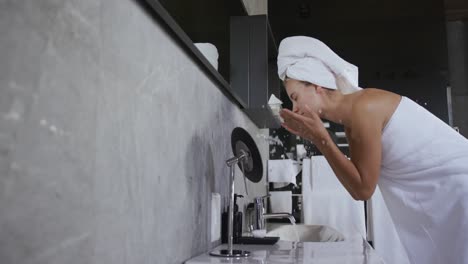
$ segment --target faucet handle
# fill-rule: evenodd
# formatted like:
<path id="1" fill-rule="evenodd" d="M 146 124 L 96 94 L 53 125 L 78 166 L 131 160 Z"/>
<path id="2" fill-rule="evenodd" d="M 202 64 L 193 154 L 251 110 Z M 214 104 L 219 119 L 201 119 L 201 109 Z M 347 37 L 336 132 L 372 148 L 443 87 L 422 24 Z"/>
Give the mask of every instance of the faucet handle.
<path id="1" fill-rule="evenodd" d="M 270 197 L 269 193 L 268 195 L 255 197 L 254 199 L 255 201 L 259 201 L 263 202 L 263 200 L 269 197 Z"/>
<path id="2" fill-rule="evenodd" d="M 256 207 L 260 207 L 258 206 L 264 207 L 264 200 L 269 197 L 270 197 L 269 193 L 268 195 L 255 197 L 254 199 L 254 203 Z"/>

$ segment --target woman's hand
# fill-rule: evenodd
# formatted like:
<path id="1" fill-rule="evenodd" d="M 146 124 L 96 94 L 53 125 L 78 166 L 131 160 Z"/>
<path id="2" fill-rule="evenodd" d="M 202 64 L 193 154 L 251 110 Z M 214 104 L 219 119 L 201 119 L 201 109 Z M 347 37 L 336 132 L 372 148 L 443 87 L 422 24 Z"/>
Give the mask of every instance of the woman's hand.
<path id="1" fill-rule="evenodd" d="M 329 135 L 320 118 L 316 113 L 307 108 L 305 115 L 301 115 L 293 112 L 287 109 L 281 110 L 280 114 L 284 121 L 285 122 L 281 125 L 290 132 L 303 138 L 311 141 L 316 144 L 325 140 L 328 139 Z"/>

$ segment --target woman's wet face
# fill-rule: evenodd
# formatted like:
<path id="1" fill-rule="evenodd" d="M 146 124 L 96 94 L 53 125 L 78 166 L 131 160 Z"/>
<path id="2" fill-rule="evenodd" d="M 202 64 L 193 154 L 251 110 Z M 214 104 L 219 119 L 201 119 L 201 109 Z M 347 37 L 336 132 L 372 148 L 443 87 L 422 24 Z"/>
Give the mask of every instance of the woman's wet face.
<path id="1" fill-rule="evenodd" d="M 307 112 L 305 107 L 306 105 L 313 111 L 318 112 L 318 105 L 317 96 L 315 92 L 315 85 L 293 79 L 287 78 L 284 82 L 285 87 L 288 95 L 293 104 L 292 111 L 301 114 L 301 115 Z"/>

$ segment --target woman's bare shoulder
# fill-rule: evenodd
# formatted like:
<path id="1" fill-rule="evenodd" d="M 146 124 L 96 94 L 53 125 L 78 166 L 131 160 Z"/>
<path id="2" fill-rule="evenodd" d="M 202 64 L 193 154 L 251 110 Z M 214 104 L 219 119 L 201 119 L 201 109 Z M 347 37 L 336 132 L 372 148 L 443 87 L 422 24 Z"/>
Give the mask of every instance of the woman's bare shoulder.
<path id="1" fill-rule="evenodd" d="M 373 110 L 381 111 L 385 111 L 387 108 L 391 109 L 397 106 L 399 103 L 401 96 L 395 93 L 388 91 L 380 89 L 374 88 L 367 88 L 362 90 L 360 95 L 356 99 L 355 103 L 357 106 L 361 106 L 365 108 L 369 108 L 369 107 Z"/>
<path id="2" fill-rule="evenodd" d="M 355 100 L 353 110 L 354 114 L 359 115 L 367 115 L 371 118 L 374 118 L 379 124 L 383 128 L 390 118 L 397 107 L 401 99 L 401 96 L 395 93 L 388 91 L 380 89 L 374 88 L 367 88 L 362 90 Z"/>
<path id="3" fill-rule="evenodd" d="M 362 90 L 361 90 L 363 99 L 368 99 L 378 100 L 378 101 L 390 99 L 391 100 L 399 97 L 401 96 L 397 94 L 390 91 L 385 90 L 377 88 L 366 88 Z"/>

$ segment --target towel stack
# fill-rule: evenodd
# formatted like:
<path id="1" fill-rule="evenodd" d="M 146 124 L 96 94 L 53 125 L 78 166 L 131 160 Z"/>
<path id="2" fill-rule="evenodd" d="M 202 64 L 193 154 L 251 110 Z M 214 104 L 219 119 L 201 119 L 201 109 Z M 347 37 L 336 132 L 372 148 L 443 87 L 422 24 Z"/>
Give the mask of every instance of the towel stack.
<path id="1" fill-rule="evenodd" d="M 289 159 L 284 159 L 282 160 L 268 160 L 268 182 L 273 183 L 283 183 L 288 184 L 292 183 L 296 186 L 296 177 L 302 168 L 299 165 L 296 161 Z M 292 191 L 269 191 L 271 208 L 272 213 L 292 213 Z"/>

